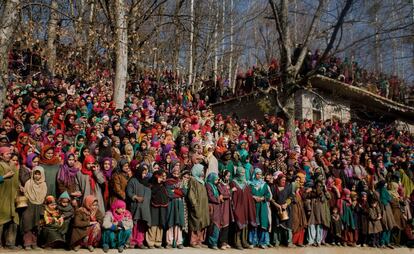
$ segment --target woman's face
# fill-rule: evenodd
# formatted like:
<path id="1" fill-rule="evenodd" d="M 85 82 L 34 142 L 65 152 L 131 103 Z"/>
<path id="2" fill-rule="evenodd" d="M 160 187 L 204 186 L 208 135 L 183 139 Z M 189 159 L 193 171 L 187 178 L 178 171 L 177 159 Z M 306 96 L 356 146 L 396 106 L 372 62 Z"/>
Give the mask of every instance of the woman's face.
<path id="1" fill-rule="evenodd" d="M 71 156 L 69 156 L 67 163 L 69 167 L 73 167 L 75 164 L 75 158 L 72 154 Z"/>
<path id="2" fill-rule="evenodd" d="M 171 163 L 172 159 L 171 161 L 171 156 L 166 156 L 166 161 L 167 163 Z"/>
<path id="3" fill-rule="evenodd" d="M 123 165 L 122 170 L 123 172 L 128 173 L 130 172 L 129 164 L 127 163 Z"/>
<path id="4" fill-rule="evenodd" d="M 47 150 L 45 154 L 45 158 L 49 160 L 52 159 L 54 154 L 53 149 L 48 149 L 50 150 Z"/>
<path id="5" fill-rule="evenodd" d="M 109 145 L 109 142 L 106 138 L 103 142 L 103 146 L 106 147 L 110 146 Z"/>
<path id="6" fill-rule="evenodd" d="M 109 160 L 105 160 L 107 161 L 104 161 L 103 165 L 103 169 L 106 171 L 109 171 L 111 167 L 111 162 Z"/>
<path id="7" fill-rule="evenodd" d="M 32 114 L 29 118 L 29 122 L 32 124 L 34 124 L 36 119 L 35 118 L 34 114 L 33 116 Z"/>
<path id="8" fill-rule="evenodd" d="M 59 134 L 56 138 L 56 139 L 58 142 L 62 142 L 63 140 L 63 134 Z"/>
<path id="9" fill-rule="evenodd" d="M 33 178 L 35 181 L 39 181 L 41 179 L 41 175 L 40 171 L 36 171 L 34 174 Z"/>
<path id="10" fill-rule="evenodd" d="M 148 169 L 144 169 L 142 172 L 141 178 L 143 179 L 146 178 L 146 177 L 148 173 Z"/>
<path id="11" fill-rule="evenodd" d="M 32 166 L 33 168 L 39 165 L 39 159 L 40 158 L 36 157 L 32 160 Z"/>
<path id="12" fill-rule="evenodd" d="M 89 154 L 90 156 L 90 150 L 88 149 L 84 149 L 83 154 L 84 157 L 88 156 Z"/>
<path id="13" fill-rule="evenodd" d="M 38 127 L 37 129 L 36 127 L 35 134 L 39 136 L 39 134 L 40 136 L 42 131 L 40 127 Z"/>
<path id="14" fill-rule="evenodd" d="M 19 162 L 18 157 L 17 155 L 13 155 L 11 159 L 11 163 L 14 164 L 17 168 L 19 166 Z"/>

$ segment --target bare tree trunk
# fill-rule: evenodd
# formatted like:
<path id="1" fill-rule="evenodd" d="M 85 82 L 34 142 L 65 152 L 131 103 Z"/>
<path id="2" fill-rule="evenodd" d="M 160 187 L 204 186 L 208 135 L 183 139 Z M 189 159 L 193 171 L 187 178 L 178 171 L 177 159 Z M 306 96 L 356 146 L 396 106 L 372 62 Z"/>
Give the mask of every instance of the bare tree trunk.
<path id="1" fill-rule="evenodd" d="M 91 1 L 90 5 L 90 9 L 88 21 L 88 26 L 87 33 L 88 39 L 86 45 L 86 55 L 85 59 L 87 68 L 88 71 L 90 67 L 91 50 L 91 48 L 94 44 L 94 41 L 95 35 L 92 35 L 93 26 L 92 25 L 94 17 L 95 9 L 95 2 L 93 1 Z"/>
<path id="2" fill-rule="evenodd" d="M 233 52 L 234 48 L 233 43 L 233 38 L 234 22 L 233 17 L 234 19 L 233 12 L 233 0 L 230 0 L 230 47 L 229 66 L 228 79 L 230 87 L 230 89 L 231 87 L 234 93 L 233 82 L 233 80 L 232 75 L 233 75 L 232 71 L 233 59 Z"/>
<path id="3" fill-rule="evenodd" d="M 114 88 L 114 100 L 116 109 L 123 109 L 125 102 L 125 94 L 127 74 L 128 53 L 127 50 L 128 41 L 127 34 L 127 26 L 125 6 L 124 0 L 115 0 L 116 22 L 116 66 Z"/>
<path id="4" fill-rule="evenodd" d="M 5 106 L 6 98 L 6 92 L 8 81 L 8 53 L 12 45 L 13 35 L 19 20 L 20 6 L 21 0 L 9 0 L 4 3 L 4 7 L 3 12 L 1 15 L 0 22 L 1 26 L 0 27 L 0 120 L 2 120 Z"/>
<path id="5" fill-rule="evenodd" d="M 56 1 L 51 1 L 50 17 L 48 27 L 48 36 L 47 45 L 48 59 L 47 63 L 48 69 L 51 75 L 53 76 L 55 75 L 56 59 L 56 50 L 57 28 L 58 18 L 58 14 L 56 10 L 58 9 L 58 2 Z"/>
<path id="6" fill-rule="evenodd" d="M 218 27 L 219 13 L 217 10 L 216 12 L 215 22 L 214 31 L 214 54 L 213 73 L 213 77 L 214 87 L 216 87 L 217 78 L 218 64 L 218 46 L 219 48 L 218 39 Z M 219 7 L 218 1 L 216 0 L 215 3 L 216 9 L 220 8 Z"/>
<path id="7" fill-rule="evenodd" d="M 190 5 L 190 23 L 191 21 L 190 28 L 190 42 L 189 61 L 189 62 L 188 81 L 188 85 L 192 86 L 191 85 L 193 80 L 193 56 L 194 38 L 194 0 L 191 0 Z"/>
<path id="8" fill-rule="evenodd" d="M 225 63 L 224 59 L 225 53 L 225 45 L 224 41 L 225 37 L 225 21 L 226 1 L 224 0 L 222 2 L 222 25 L 222 33 L 221 42 L 222 46 L 221 53 L 221 60 L 220 71 L 219 71 L 222 78 L 224 79 L 224 75 Z"/>

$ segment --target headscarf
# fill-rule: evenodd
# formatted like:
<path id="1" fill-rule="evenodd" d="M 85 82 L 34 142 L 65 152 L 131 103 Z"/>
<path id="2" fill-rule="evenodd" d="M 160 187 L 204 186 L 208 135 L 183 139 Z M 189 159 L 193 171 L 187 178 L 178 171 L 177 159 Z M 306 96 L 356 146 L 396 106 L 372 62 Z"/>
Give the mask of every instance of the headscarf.
<path id="1" fill-rule="evenodd" d="M 45 156 L 47 151 L 50 150 L 54 151 L 54 147 L 53 147 L 50 145 L 46 145 L 41 149 L 40 160 L 40 164 L 51 165 L 55 165 L 60 163 L 60 158 L 54 154 L 52 158 L 51 159 L 47 159 Z"/>
<path id="2" fill-rule="evenodd" d="M 112 174 L 113 170 L 112 160 L 114 160 L 110 157 L 106 157 L 101 160 L 101 170 L 103 174 L 106 178 L 107 180 L 111 179 Z M 104 170 L 104 163 L 106 162 L 109 161 L 110 165 L 110 169 L 108 170 Z"/>
<path id="3" fill-rule="evenodd" d="M 128 216 L 129 212 L 126 210 L 122 214 L 118 214 L 116 210 L 120 208 L 126 209 L 126 205 L 126 204 L 124 201 L 117 199 L 111 204 L 111 211 L 114 222 L 117 222 L 122 221 L 125 216 Z"/>
<path id="4" fill-rule="evenodd" d="M 217 174 L 218 173 L 212 172 L 208 175 L 206 183 L 207 181 L 207 183 L 211 188 L 213 192 L 214 197 L 218 198 L 217 197 L 219 196 L 219 192 L 217 187 L 215 183 L 215 181 L 219 178 Z"/>
<path id="5" fill-rule="evenodd" d="M 204 167 L 200 164 L 195 164 L 192 168 L 191 175 L 192 173 L 192 175 L 198 182 L 203 184 L 204 185 L 205 183 L 203 179 L 201 179 L 201 177 L 204 173 Z"/>
<path id="6" fill-rule="evenodd" d="M 98 208 L 93 208 L 92 206 L 95 201 L 98 201 L 96 197 L 93 195 L 89 195 L 85 197 L 82 205 L 83 205 L 80 209 L 90 217 L 90 221 L 96 221 L 96 214 L 98 210 Z"/>
<path id="7" fill-rule="evenodd" d="M 335 178 L 334 181 L 334 186 L 338 189 L 339 193 L 342 193 L 342 180 L 339 178 Z"/>
<path id="8" fill-rule="evenodd" d="M 389 186 L 389 190 L 388 191 L 391 195 L 392 196 L 397 199 L 400 199 L 400 194 L 398 193 L 399 185 L 397 182 L 391 182 Z"/>
<path id="9" fill-rule="evenodd" d="M 74 166 L 70 167 L 68 164 L 69 157 L 72 156 L 75 158 L 75 154 L 71 152 L 67 152 L 65 155 L 64 164 L 60 166 L 60 168 L 57 179 L 64 183 L 65 186 L 67 186 L 74 183 L 76 174 L 80 170 Z"/>
<path id="10" fill-rule="evenodd" d="M 385 183 L 382 181 L 378 183 L 378 187 L 377 190 L 379 193 L 379 199 L 382 205 L 386 206 L 387 205 L 391 202 L 392 198 L 392 197 L 388 191 L 385 186 Z"/>
<path id="11" fill-rule="evenodd" d="M 33 165 L 33 163 L 32 163 L 35 158 L 39 156 L 37 153 L 30 153 L 27 157 L 26 162 L 26 166 L 31 169 L 32 169 Z"/>
<path id="12" fill-rule="evenodd" d="M 90 184 L 91 186 L 91 190 L 93 191 L 95 190 L 95 186 L 96 184 L 95 179 L 93 175 L 93 171 L 86 168 L 88 163 L 93 163 L 95 162 L 95 158 L 91 155 L 87 155 L 89 156 L 86 156 L 83 163 L 81 172 L 85 175 L 88 175 L 89 177 Z"/>
<path id="13" fill-rule="evenodd" d="M 149 185 L 148 180 L 147 178 L 143 178 L 142 175 L 142 174 L 144 170 L 148 170 L 148 169 L 145 164 L 141 164 L 138 168 L 135 173 L 135 177 L 139 182 L 145 186 L 148 186 Z"/>
<path id="14" fill-rule="evenodd" d="M 262 174 L 262 170 L 258 168 L 255 168 L 253 178 L 250 184 L 251 186 L 257 190 L 261 188 L 265 183 L 265 181 L 261 178 L 262 179 L 257 179 L 256 175 L 259 173 Z"/>
<path id="15" fill-rule="evenodd" d="M 47 193 L 47 185 L 45 181 L 45 175 L 43 167 L 37 166 L 32 170 L 31 175 L 31 179 L 29 179 L 26 183 L 24 187 L 24 194 L 32 204 L 38 205 L 43 204 L 44 201 Z M 39 180 L 37 182 L 34 178 L 34 176 L 36 172 L 40 172 L 41 176 Z"/>
<path id="16" fill-rule="evenodd" d="M 239 166 L 236 171 L 235 177 L 233 179 L 241 189 L 244 189 L 247 183 L 245 175 L 242 175 L 242 171 L 243 172 L 245 173 L 245 169 L 243 167 Z"/>

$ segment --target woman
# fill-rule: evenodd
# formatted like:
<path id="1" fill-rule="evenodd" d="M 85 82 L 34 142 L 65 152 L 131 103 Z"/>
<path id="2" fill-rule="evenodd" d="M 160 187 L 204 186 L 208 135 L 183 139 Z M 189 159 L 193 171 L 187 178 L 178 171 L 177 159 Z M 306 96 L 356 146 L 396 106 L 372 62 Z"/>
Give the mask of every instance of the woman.
<path id="1" fill-rule="evenodd" d="M 380 245 L 383 247 L 388 247 L 393 249 L 393 248 L 390 241 L 391 241 L 391 232 L 394 228 L 396 225 L 394 217 L 391 206 L 392 197 L 388 191 L 386 185 L 385 181 L 380 181 L 377 185 L 377 191 L 379 195 L 379 203 L 381 207 L 382 213 L 382 218 L 381 220 L 382 224 L 382 228 L 383 230 L 380 236 Z"/>
<path id="2" fill-rule="evenodd" d="M 102 225 L 103 229 L 102 236 L 102 244 L 104 253 L 108 252 L 109 248 L 118 248 L 118 252 L 122 253 L 127 244 L 130 237 L 133 225 L 132 215 L 126 208 L 126 203 L 121 200 L 115 200 L 111 205 L 110 211 L 106 212 Z"/>
<path id="3" fill-rule="evenodd" d="M 126 192 L 127 200 L 130 205 L 129 209 L 132 213 L 133 219 L 134 224 L 130 241 L 130 247 L 133 248 L 137 245 L 139 249 L 143 249 L 146 247 L 144 245 L 145 233 L 149 225 L 151 225 L 151 214 L 150 210 L 151 194 L 151 190 L 148 186 L 148 182 L 146 178 L 148 173 L 148 169 L 145 165 L 141 165 L 137 170 L 134 177 L 131 178 L 127 185 Z"/>
<path id="4" fill-rule="evenodd" d="M 262 173 L 261 169 L 257 168 L 254 171 L 253 178 L 250 184 L 251 188 L 252 195 L 255 202 L 256 214 L 256 227 L 253 227 L 249 233 L 249 239 L 250 245 L 254 246 L 258 246 L 263 249 L 267 248 L 269 244 L 269 232 L 270 224 L 269 217 L 268 204 L 272 196 L 269 187 L 266 183 L 262 178 Z"/>
<path id="5" fill-rule="evenodd" d="M 184 226 L 185 221 L 184 214 L 184 198 L 186 191 L 180 178 L 180 171 L 179 162 L 177 163 L 178 167 L 174 166 L 172 169 L 171 178 L 167 179 L 165 184 L 169 197 L 170 201 L 168 206 L 167 215 L 167 228 L 166 236 L 167 248 L 174 247 L 181 249 L 183 248 L 183 234 L 182 229 Z"/>
<path id="6" fill-rule="evenodd" d="M 165 174 L 163 170 L 159 170 L 154 172 L 151 181 L 151 204 L 150 208 L 151 212 L 151 225 L 146 234 L 146 238 L 148 246 L 150 249 L 155 247 L 160 248 L 162 247 L 162 243 L 163 231 L 166 224 L 167 211 L 168 205 L 168 194 L 164 184 L 165 178 Z"/>
<path id="7" fill-rule="evenodd" d="M 24 187 L 24 194 L 28 200 L 28 207 L 24 211 L 22 215 L 21 227 L 23 232 L 23 242 L 25 250 L 29 250 L 30 248 L 37 249 L 37 238 L 39 231 L 39 224 L 41 217 L 43 213 L 43 203 L 47 194 L 47 185 L 45 181 L 45 175 L 44 170 L 41 166 L 37 166 L 32 170 L 31 179 L 27 181 Z"/>
<path id="8" fill-rule="evenodd" d="M 129 163 L 126 159 L 122 159 L 119 163 L 119 170 L 118 170 L 112 175 L 112 179 L 110 181 L 111 185 L 112 195 L 111 200 L 119 199 L 120 200 L 125 200 L 126 198 L 126 188 L 129 180 L 132 175 L 131 169 L 130 168 Z M 106 195 L 104 195 L 104 196 L 106 200 Z"/>
<path id="9" fill-rule="evenodd" d="M 82 168 L 77 174 L 76 177 L 76 182 L 77 186 L 76 190 L 80 191 L 82 194 L 83 200 L 85 200 L 85 196 L 92 195 L 96 197 L 98 201 L 98 206 L 101 213 L 104 214 L 105 211 L 104 202 L 101 185 L 105 184 L 105 179 L 98 165 L 95 161 L 94 157 L 91 155 L 87 155 L 83 163 Z"/>
<path id="10" fill-rule="evenodd" d="M 77 197 L 82 196 L 80 192 L 76 190 L 76 176 L 79 171 L 79 169 L 77 165 L 76 164 L 76 159 L 75 154 L 71 152 L 67 152 L 65 155 L 64 164 L 60 166 L 57 176 L 57 190 L 58 188 L 59 195 L 66 191 L 73 197 Z"/>
<path id="11" fill-rule="evenodd" d="M 72 226 L 72 230 L 71 245 L 74 251 L 78 251 L 82 246 L 87 247 L 90 252 L 94 251 L 94 247 L 98 245 L 101 238 L 101 224 L 103 221 L 103 214 L 98 208 L 98 201 L 96 197 L 92 195 L 87 195 L 83 201 L 82 207 L 78 208 L 75 213 L 74 220 Z"/>
<path id="12" fill-rule="evenodd" d="M 303 202 L 304 189 L 303 187 L 305 183 L 305 174 L 299 172 L 296 177 L 295 186 L 294 197 L 292 201 L 291 208 L 291 212 L 293 220 L 292 221 L 292 243 L 299 247 L 303 247 L 305 229 L 307 225 L 307 221 L 306 214 L 304 208 L 304 200 Z"/>
<path id="13" fill-rule="evenodd" d="M 39 155 L 35 153 L 31 153 L 27 156 L 26 163 L 20 166 L 19 173 L 19 177 L 20 185 L 23 186 L 24 186 L 26 182 L 30 179 L 31 179 L 32 169 L 37 166 L 39 165 Z"/>
<path id="14" fill-rule="evenodd" d="M 399 184 L 395 182 L 391 182 L 389 186 L 389 193 L 391 194 L 392 198 L 391 202 L 390 202 L 396 225 L 397 226 L 393 229 L 392 234 L 393 241 L 395 245 L 399 246 L 401 242 L 401 235 L 402 229 L 403 231 L 406 226 L 406 221 L 405 217 L 407 217 L 403 212 L 405 203 L 404 202 L 398 191 L 399 187 Z"/>
<path id="15" fill-rule="evenodd" d="M 220 181 L 217 188 L 219 192 L 222 197 L 222 201 L 220 204 L 220 237 L 219 241 L 220 245 L 220 249 L 224 250 L 225 249 L 230 248 L 229 241 L 228 236 L 229 238 L 229 228 L 230 224 L 233 220 L 233 216 L 231 206 L 231 193 L 237 189 L 233 188 L 232 190 L 229 183 L 231 175 L 231 172 L 227 170 L 224 170 Z"/>
<path id="16" fill-rule="evenodd" d="M 256 216 L 256 211 L 251 189 L 246 180 L 245 173 L 245 169 L 242 167 L 238 167 L 234 178 L 230 185 L 233 191 L 232 195 L 233 211 L 235 223 L 236 224 L 234 238 L 235 247 L 240 250 L 244 248 L 251 248 L 248 243 L 248 226 L 257 227 Z"/>
<path id="17" fill-rule="evenodd" d="M 41 149 L 40 160 L 39 165 L 44 168 L 46 181 L 47 185 L 48 195 L 51 195 L 55 197 L 57 196 L 57 174 L 59 170 L 61 161 L 60 157 L 55 155 L 54 151 L 54 147 L 50 146 L 51 145 L 46 145 Z"/>
<path id="18" fill-rule="evenodd" d="M 214 171 L 208 175 L 207 180 L 206 186 L 208 197 L 209 204 L 210 222 L 211 223 L 208 230 L 208 239 L 207 241 L 210 248 L 217 250 L 218 246 L 219 236 L 221 227 L 220 222 L 221 214 L 220 205 L 223 200 L 223 196 L 220 195 L 217 185 L 218 185 L 219 179 L 218 175 Z"/>
<path id="19" fill-rule="evenodd" d="M 204 176 L 204 167 L 200 164 L 195 164 L 192 169 L 192 176 L 189 181 L 188 186 L 188 194 L 189 208 L 188 206 L 189 218 L 190 242 L 190 246 L 196 248 L 200 248 L 205 239 L 205 230 L 210 224 L 210 220 L 208 210 L 208 201 L 207 192 L 205 187 Z"/>

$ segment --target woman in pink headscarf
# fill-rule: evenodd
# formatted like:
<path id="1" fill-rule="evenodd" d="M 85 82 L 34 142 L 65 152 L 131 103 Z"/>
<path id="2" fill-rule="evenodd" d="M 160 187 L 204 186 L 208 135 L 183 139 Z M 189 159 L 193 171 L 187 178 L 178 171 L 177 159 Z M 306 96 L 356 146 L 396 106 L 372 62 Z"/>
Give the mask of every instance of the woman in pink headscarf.
<path id="1" fill-rule="evenodd" d="M 132 216 L 130 212 L 126 208 L 126 204 L 123 200 L 116 199 L 111 205 L 111 210 L 106 212 L 102 226 L 103 227 L 102 238 L 103 250 L 105 253 L 111 248 L 118 248 L 118 252 L 122 252 L 126 245 L 129 239 L 133 225 Z"/>

